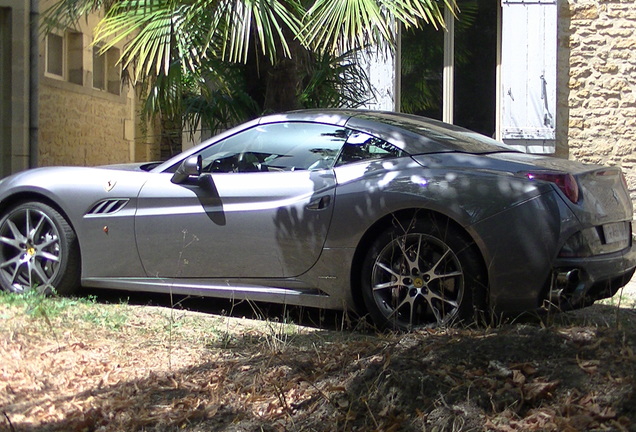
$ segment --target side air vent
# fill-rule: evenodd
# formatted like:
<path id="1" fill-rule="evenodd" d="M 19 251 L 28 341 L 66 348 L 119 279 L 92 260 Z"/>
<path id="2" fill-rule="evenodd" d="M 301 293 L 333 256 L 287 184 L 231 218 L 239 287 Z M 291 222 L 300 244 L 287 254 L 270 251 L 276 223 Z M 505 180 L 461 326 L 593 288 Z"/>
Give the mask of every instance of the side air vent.
<path id="1" fill-rule="evenodd" d="M 125 207 L 129 200 L 127 199 L 108 199 L 97 202 L 87 213 L 89 215 L 98 215 L 113 214 Z"/>

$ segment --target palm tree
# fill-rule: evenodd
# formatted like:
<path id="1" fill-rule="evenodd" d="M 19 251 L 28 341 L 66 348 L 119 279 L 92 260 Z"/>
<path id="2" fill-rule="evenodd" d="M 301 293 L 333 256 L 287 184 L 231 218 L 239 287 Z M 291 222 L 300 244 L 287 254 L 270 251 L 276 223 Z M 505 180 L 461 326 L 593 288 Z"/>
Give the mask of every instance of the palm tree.
<path id="1" fill-rule="evenodd" d="M 408 28 L 431 24 L 436 28 L 443 25 L 443 15 L 437 0 L 79 0 L 61 0 L 45 13 L 45 26 L 71 27 L 89 12 L 102 12 L 104 17 L 96 28 L 95 41 L 104 51 L 125 40 L 120 61 L 126 78 L 144 90 L 146 114 L 175 119 L 184 117 L 191 122 L 201 120 L 213 127 L 256 116 L 264 111 L 281 111 L 306 106 L 355 106 L 363 101 L 365 75 L 351 59 L 357 50 L 372 45 L 394 47 L 395 24 Z M 443 0 L 443 6 L 456 10 L 456 0 Z"/>

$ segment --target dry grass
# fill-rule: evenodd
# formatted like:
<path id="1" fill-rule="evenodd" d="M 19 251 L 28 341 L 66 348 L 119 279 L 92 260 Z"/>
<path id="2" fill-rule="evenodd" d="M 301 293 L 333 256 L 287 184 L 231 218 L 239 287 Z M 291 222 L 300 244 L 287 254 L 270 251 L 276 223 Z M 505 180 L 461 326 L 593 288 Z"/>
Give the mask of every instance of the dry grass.
<path id="1" fill-rule="evenodd" d="M 554 317 L 551 321 L 502 326 L 495 329 L 440 329 L 400 335 L 321 330 L 267 320 L 250 320 L 161 308 L 58 299 L 9 300 L 5 297 L 0 307 L 0 431 L 259 431 L 478 430 L 635 430 L 636 313 L 605 305 Z"/>

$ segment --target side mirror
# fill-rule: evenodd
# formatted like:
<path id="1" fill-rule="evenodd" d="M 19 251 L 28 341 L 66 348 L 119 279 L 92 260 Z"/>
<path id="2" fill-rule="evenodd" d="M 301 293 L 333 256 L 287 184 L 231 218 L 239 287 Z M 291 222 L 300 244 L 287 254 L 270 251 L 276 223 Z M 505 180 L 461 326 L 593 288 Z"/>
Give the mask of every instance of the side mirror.
<path id="1" fill-rule="evenodd" d="M 183 161 L 177 169 L 171 179 L 171 182 L 177 184 L 181 184 L 185 182 L 192 176 L 199 177 L 201 173 L 202 169 L 202 157 L 199 155 L 190 157 Z"/>

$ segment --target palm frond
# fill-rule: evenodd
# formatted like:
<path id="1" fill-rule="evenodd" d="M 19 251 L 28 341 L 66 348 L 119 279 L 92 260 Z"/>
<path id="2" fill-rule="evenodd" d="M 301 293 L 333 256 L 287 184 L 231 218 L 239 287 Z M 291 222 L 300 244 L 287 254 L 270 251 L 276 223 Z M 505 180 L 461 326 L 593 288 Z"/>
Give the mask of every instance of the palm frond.
<path id="1" fill-rule="evenodd" d="M 306 83 L 299 96 L 300 102 L 304 108 L 357 108 L 364 104 L 375 96 L 368 92 L 371 87 L 368 76 L 357 60 L 357 49 L 338 56 L 327 53 L 321 53 L 315 54 L 308 68 Z"/>
<path id="2" fill-rule="evenodd" d="M 289 34 L 293 37 L 300 32 L 301 24 L 302 7 L 294 0 L 222 0 L 216 9 L 216 25 L 210 28 L 215 31 L 220 30 L 221 39 L 227 42 L 223 45 L 222 58 L 234 62 L 246 62 L 251 38 L 254 36 L 263 54 L 274 62 L 276 52 L 281 49 L 284 55 L 290 57 L 291 53 L 287 39 Z"/>
<path id="3" fill-rule="evenodd" d="M 432 24 L 435 28 L 444 27 L 444 17 L 439 3 L 435 0 L 317 0 L 307 12 L 305 22 L 300 35 L 302 41 L 315 49 L 335 53 L 340 53 L 371 45 L 384 45 L 395 46 L 395 23 L 399 23 L 407 28 L 414 27 L 419 27 L 425 24 Z M 456 0 L 443 0 L 442 5 L 449 8 L 455 13 L 457 9 Z"/>
<path id="4" fill-rule="evenodd" d="M 43 12 L 41 16 L 41 26 L 43 31 L 47 32 L 56 29 L 64 30 L 68 28 L 76 28 L 77 24 L 81 18 L 87 17 L 90 13 L 109 10 L 118 0 L 58 0 Z"/>
<path id="5" fill-rule="evenodd" d="M 363 0 L 317 0 L 307 12 L 308 21 L 303 29 L 302 40 L 314 47 L 324 47 L 324 51 L 334 53 L 348 51 L 357 47 L 361 47 L 378 42 L 380 38 L 388 40 L 392 38 L 390 17 L 383 13 L 378 2 Z"/>

